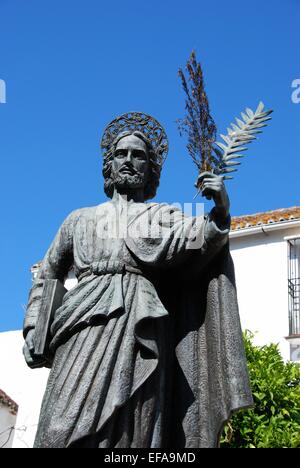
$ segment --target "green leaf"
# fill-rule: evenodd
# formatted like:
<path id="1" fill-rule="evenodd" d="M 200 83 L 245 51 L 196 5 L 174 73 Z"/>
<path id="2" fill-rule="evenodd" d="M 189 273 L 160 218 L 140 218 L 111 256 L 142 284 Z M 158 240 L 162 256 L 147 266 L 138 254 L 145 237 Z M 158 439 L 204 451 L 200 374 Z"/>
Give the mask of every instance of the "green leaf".
<path id="1" fill-rule="evenodd" d="M 227 151 L 227 145 L 226 147 L 223 143 L 219 142 L 214 143 L 225 152 Z"/>
<path id="2" fill-rule="evenodd" d="M 240 133 L 240 128 L 236 125 L 233 123 L 231 125 L 233 129 L 234 132 L 238 134 Z M 232 138 L 232 135 L 231 136 Z"/>
<path id="3" fill-rule="evenodd" d="M 245 123 L 248 123 L 250 120 L 248 116 L 243 112 L 242 111 L 241 115 Z"/>
<path id="4" fill-rule="evenodd" d="M 226 160 L 226 161 L 225 163 L 227 167 L 232 166 L 240 165 L 242 163 L 237 161 L 232 161 Z"/>
<path id="5" fill-rule="evenodd" d="M 227 153 L 228 155 L 239 152 L 240 151 L 244 151 L 248 150 L 248 148 L 244 146 L 239 146 L 235 148 L 231 148 L 227 150 Z"/>
<path id="6" fill-rule="evenodd" d="M 232 428 L 231 438 L 223 446 L 235 448 L 300 448 L 300 385 L 290 386 L 290 382 L 300 381 L 300 364 L 291 362 L 285 363 L 282 358 L 277 345 L 273 344 L 262 346 L 254 346 L 252 333 L 244 332 L 244 342 L 252 390 L 255 405 L 253 409 L 236 413 L 229 422 Z"/>
<path id="7" fill-rule="evenodd" d="M 246 112 L 249 118 L 252 119 L 254 118 L 254 113 L 250 108 L 246 108 Z"/>
<path id="8" fill-rule="evenodd" d="M 221 172 L 222 174 L 227 173 L 236 172 L 237 170 L 238 169 L 225 168 L 227 167 L 223 168 L 222 167 Z"/>
<path id="9" fill-rule="evenodd" d="M 220 135 L 226 145 L 216 141 L 216 145 L 223 151 L 223 155 L 217 154 L 220 161 L 219 168 L 215 167 L 215 173 L 224 173 L 224 166 L 233 166 L 238 164 L 227 164 L 232 158 L 228 159 L 228 156 L 233 156 L 236 152 L 240 158 L 242 156 L 238 153 L 246 151 L 248 149 L 246 145 L 248 145 L 258 137 L 255 136 L 263 132 L 260 129 L 265 127 L 270 119 L 269 115 L 273 111 L 264 111 L 264 105 L 261 101 L 256 108 L 255 114 L 250 108 L 246 108 L 245 112 L 240 113 L 243 120 L 235 118 L 237 125 L 233 122 L 227 130 L 227 135 Z M 216 166 L 218 166 L 217 162 Z"/>
<path id="10" fill-rule="evenodd" d="M 268 124 L 260 123 L 256 123 L 255 125 L 255 129 L 258 128 L 266 127 L 267 125 Z"/>
<path id="11" fill-rule="evenodd" d="M 245 125 L 243 121 L 237 118 L 236 117 L 236 121 L 240 129 L 243 130 L 245 127 Z"/>
<path id="12" fill-rule="evenodd" d="M 229 137 L 222 134 L 220 134 L 220 136 L 227 144 L 228 145 L 229 145 L 231 140 L 230 139 Z"/>
<path id="13" fill-rule="evenodd" d="M 262 112 L 264 108 L 264 103 L 261 101 L 260 101 L 257 108 L 255 112 L 255 114 L 259 114 L 262 113 Z"/>
<path id="14" fill-rule="evenodd" d="M 223 161 L 227 162 L 228 161 L 236 159 L 242 158 L 246 155 L 240 154 L 238 154 L 234 153 L 234 154 L 226 156 L 223 159 Z"/>

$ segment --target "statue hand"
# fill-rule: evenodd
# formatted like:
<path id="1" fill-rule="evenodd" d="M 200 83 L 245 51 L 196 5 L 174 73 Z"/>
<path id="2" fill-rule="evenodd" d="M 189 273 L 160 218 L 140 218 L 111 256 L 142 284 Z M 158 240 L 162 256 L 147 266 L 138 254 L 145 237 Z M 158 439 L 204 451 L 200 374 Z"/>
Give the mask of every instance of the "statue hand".
<path id="1" fill-rule="evenodd" d="M 197 181 L 195 185 L 197 187 L 201 186 L 202 194 L 205 198 L 209 199 L 213 198 L 215 205 L 215 210 L 216 214 L 225 219 L 228 217 L 230 204 L 228 195 L 225 187 L 224 182 L 223 176 L 216 175 L 210 172 L 202 172 L 198 177 Z"/>
<path id="2" fill-rule="evenodd" d="M 33 369 L 35 368 L 44 367 L 46 363 L 45 359 L 42 358 L 34 355 L 34 329 L 30 329 L 32 330 L 29 330 L 26 336 L 25 341 L 23 348 L 23 352 L 25 359 L 26 362 L 29 367 Z"/>

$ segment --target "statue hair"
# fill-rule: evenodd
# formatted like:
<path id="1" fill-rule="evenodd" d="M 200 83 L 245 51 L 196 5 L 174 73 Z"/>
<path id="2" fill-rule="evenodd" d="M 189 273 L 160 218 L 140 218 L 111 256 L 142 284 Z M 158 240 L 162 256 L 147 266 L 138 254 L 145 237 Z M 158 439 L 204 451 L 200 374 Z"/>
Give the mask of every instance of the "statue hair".
<path id="1" fill-rule="evenodd" d="M 144 196 L 146 201 L 155 197 L 159 183 L 161 170 L 161 166 L 157 162 L 157 155 L 150 141 L 142 132 L 136 131 L 126 131 L 119 134 L 112 143 L 109 149 L 104 156 L 103 161 L 103 168 L 102 172 L 104 177 L 104 190 L 106 194 L 109 198 L 112 198 L 114 190 L 114 185 L 113 180 L 111 176 L 112 164 L 114 155 L 118 142 L 123 138 L 127 136 L 133 135 L 139 138 L 146 144 L 149 158 L 148 177 L 146 185 L 144 189 Z"/>

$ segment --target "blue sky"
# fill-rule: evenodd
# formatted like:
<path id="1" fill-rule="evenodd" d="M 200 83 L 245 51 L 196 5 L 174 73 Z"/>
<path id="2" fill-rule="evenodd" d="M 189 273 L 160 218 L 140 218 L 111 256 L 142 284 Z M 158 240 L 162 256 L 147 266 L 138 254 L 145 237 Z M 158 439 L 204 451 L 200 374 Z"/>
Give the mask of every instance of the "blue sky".
<path id="1" fill-rule="evenodd" d="M 184 140 L 179 137 L 175 121 L 184 114 L 184 97 L 177 74 L 178 68 L 184 65 L 193 47 L 202 64 L 212 112 L 220 134 L 246 106 L 255 108 L 261 98 L 267 107 L 274 109 L 273 120 L 260 139 L 252 144 L 234 180 L 227 183 L 233 215 L 299 205 L 300 143 L 299 133 L 300 105 L 292 102 L 292 81 L 300 78 L 299 36 L 300 0 L 253 0 L 247 3 L 236 0 L 188 0 L 116 1 L 76 0 L 0 0 L 0 79 L 5 80 L 7 91 L 7 103 L 0 105 L 0 147 L 1 163 L 0 184 L 2 221 L 0 250 L 1 258 L 0 285 L 0 331 L 21 328 L 24 310 L 31 281 L 29 269 L 32 264 L 41 259 L 59 226 L 68 213 L 76 208 L 98 204 L 104 201 L 99 142 L 105 125 L 116 116 L 131 110 L 139 110 L 155 116 L 166 128 L 170 142 L 169 156 L 164 168 L 157 200 L 169 202 L 190 202 L 194 195 L 194 183 L 198 172 L 187 155 Z"/>

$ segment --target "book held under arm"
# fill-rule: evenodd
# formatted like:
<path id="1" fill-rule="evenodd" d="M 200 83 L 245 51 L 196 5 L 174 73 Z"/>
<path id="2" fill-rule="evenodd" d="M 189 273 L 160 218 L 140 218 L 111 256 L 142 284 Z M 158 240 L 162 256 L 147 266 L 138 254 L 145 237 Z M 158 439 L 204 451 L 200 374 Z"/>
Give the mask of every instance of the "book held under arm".
<path id="1" fill-rule="evenodd" d="M 67 291 L 62 282 L 56 279 L 45 279 L 40 304 L 40 309 L 38 313 L 35 329 L 34 342 L 34 354 L 38 357 L 43 357 L 48 360 L 50 358 L 49 353 L 49 344 L 51 340 L 51 335 L 50 330 L 55 312 L 62 304 L 63 298 Z"/>

